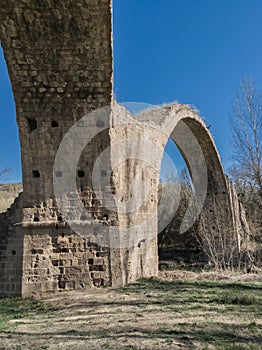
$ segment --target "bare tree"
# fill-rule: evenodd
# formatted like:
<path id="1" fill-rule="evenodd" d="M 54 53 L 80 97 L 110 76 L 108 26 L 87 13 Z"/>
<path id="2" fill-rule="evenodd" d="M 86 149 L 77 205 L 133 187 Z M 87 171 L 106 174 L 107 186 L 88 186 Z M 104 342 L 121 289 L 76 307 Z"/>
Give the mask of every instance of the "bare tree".
<path id="1" fill-rule="evenodd" d="M 3 168 L 5 169 L 0 169 L 0 180 L 2 176 L 10 172 L 10 169 L 8 168 Z"/>
<path id="2" fill-rule="evenodd" d="M 246 191 L 247 188 L 257 193 L 262 201 L 262 94 L 257 88 L 255 83 L 248 78 L 244 78 L 241 83 L 241 90 L 235 94 L 232 106 L 232 114 L 230 118 L 233 136 L 234 146 L 234 152 L 235 164 L 232 173 L 234 181 L 237 178 Z"/>
<path id="3" fill-rule="evenodd" d="M 257 263 L 261 261 L 262 253 L 261 245 L 262 241 L 262 223 L 261 219 L 262 203 L 262 94 L 258 89 L 253 81 L 248 78 L 244 78 L 241 83 L 240 91 L 235 94 L 232 106 L 231 124 L 234 143 L 234 163 L 229 171 L 240 199 L 244 206 L 251 231 L 251 238 L 256 245 Z"/>

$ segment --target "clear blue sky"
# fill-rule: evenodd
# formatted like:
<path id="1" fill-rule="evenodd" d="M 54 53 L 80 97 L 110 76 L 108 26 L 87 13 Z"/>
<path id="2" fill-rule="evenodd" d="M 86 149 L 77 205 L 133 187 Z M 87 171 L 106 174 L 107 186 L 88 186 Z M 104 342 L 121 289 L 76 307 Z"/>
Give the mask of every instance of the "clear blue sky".
<path id="1" fill-rule="evenodd" d="M 114 56 L 115 92 L 118 102 L 142 102 L 152 104 L 159 104 L 176 101 L 192 105 L 196 107 L 211 129 L 224 164 L 229 165 L 232 150 L 228 120 L 233 93 L 239 88 L 240 79 L 244 76 L 249 76 L 257 82 L 258 87 L 262 88 L 262 0 L 114 0 Z M 9 177 L 9 181 L 17 181 L 21 179 L 19 148 L 14 108 L 11 92 L 9 88 L 8 78 L 1 51 L 0 56 L 0 115 L 1 119 L 0 140 L 0 152 L 1 166 L 7 166 L 12 168 L 12 173 Z"/>

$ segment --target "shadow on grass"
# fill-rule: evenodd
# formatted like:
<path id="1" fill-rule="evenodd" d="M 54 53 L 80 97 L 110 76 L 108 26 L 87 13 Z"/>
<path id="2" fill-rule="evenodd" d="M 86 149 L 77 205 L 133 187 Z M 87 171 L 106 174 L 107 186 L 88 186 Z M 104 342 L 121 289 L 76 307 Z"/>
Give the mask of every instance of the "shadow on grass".
<path id="1" fill-rule="evenodd" d="M 258 283 L 256 282 L 252 283 L 250 282 L 246 283 L 236 282 L 214 281 L 180 281 L 182 280 L 176 281 L 164 281 L 157 278 L 150 278 L 148 279 L 143 279 L 137 283 L 131 284 L 121 289 L 124 291 L 131 290 L 139 292 L 139 290 L 144 289 L 145 287 L 158 290 L 169 290 L 173 288 L 180 289 L 188 289 L 193 288 L 206 289 L 206 288 L 210 289 L 214 288 L 225 289 L 230 289 L 240 291 L 252 290 L 250 291 L 258 290 L 262 291 L 262 283 Z"/>
<path id="2" fill-rule="evenodd" d="M 131 284 L 119 289 L 113 290 L 117 294 L 129 295 L 133 297 L 133 300 L 121 300 L 121 298 L 110 301 L 87 300 L 75 303 L 72 297 L 72 304 L 57 308 L 56 311 L 80 309 L 89 309 L 90 314 L 99 314 L 99 307 L 106 307 L 119 308 L 128 306 L 133 307 L 145 308 L 149 305 L 157 307 L 163 306 L 168 307 L 182 306 L 191 308 L 197 303 L 201 307 L 207 306 L 212 304 L 223 305 L 231 305 L 256 307 L 258 312 L 262 312 L 262 284 L 241 283 L 205 281 L 174 281 L 170 282 L 164 281 L 154 278 L 150 279 L 144 279 L 136 283 Z M 160 311 L 164 312 L 165 308 Z M 116 313 L 115 309 L 112 313 Z"/>
<path id="3" fill-rule="evenodd" d="M 140 340 L 140 341 L 148 339 L 157 340 L 171 340 L 185 345 L 184 349 L 190 347 L 195 348 L 194 346 L 198 341 L 203 346 L 210 344 L 231 344 L 233 350 L 235 345 L 248 344 L 254 346 L 254 349 L 258 349 L 262 341 L 262 337 L 259 335 L 239 335 L 244 332 L 242 325 L 230 325 L 230 330 L 227 325 L 221 323 L 194 325 L 185 323 L 184 324 L 175 325 L 173 329 L 167 328 L 161 328 L 155 332 L 145 327 L 139 327 L 139 324 L 135 327 L 126 327 L 122 326 L 112 327 L 109 329 L 95 329 L 92 331 L 82 331 L 75 329 L 71 329 L 67 331 L 61 331 L 34 333 L 30 335 L 43 342 L 49 339 L 58 340 L 62 338 L 65 343 L 72 340 L 83 340 L 85 341 L 98 339 L 117 340 L 118 338 L 125 339 L 125 343 L 130 342 L 133 340 Z M 12 334 L 23 338 L 29 333 L 21 332 L 12 332 Z"/>
<path id="4" fill-rule="evenodd" d="M 64 331 L 58 327 L 54 327 L 54 331 L 47 330 L 42 332 L 29 333 L 32 322 L 28 326 L 28 332 L 2 331 L 2 336 L 31 337 L 41 342 L 47 342 L 51 338 L 57 341 L 61 339 L 66 342 L 72 340 L 78 341 L 82 340 L 87 341 L 97 339 L 115 341 L 120 338 L 126 341 L 144 340 L 148 339 L 179 342 L 183 349 L 194 349 L 197 342 L 204 348 L 211 344 L 217 349 L 258 349 L 262 341 L 261 332 L 261 327 L 254 322 L 248 325 L 243 323 L 242 315 L 249 313 L 253 316 L 261 314 L 262 285 L 255 283 L 241 283 L 205 281 L 175 281 L 169 282 L 156 279 L 148 279 L 132 284 L 120 289 L 108 290 L 114 294 L 115 300 L 86 300 L 79 302 L 74 301 L 72 293 L 72 304 L 57 308 L 55 312 L 55 318 L 51 321 L 57 325 L 61 322 L 65 323 L 68 330 Z M 33 312 L 38 315 L 48 310 L 43 303 L 33 300 L 23 301 L 19 299 L 0 300 L 0 311 L 7 317 L 8 313 L 14 319 L 16 314 L 25 316 L 27 312 Z M 207 306 L 214 309 L 216 303 L 218 307 L 217 316 L 223 312 L 223 316 L 233 317 L 229 308 L 220 307 L 221 304 L 234 304 L 234 317 L 237 317 L 234 324 L 218 322 L 214 319 L 208 320 L 202 318 L 198 323 L 193 323 L 193 318 L 188 314 L 182 314 L 186 310 L 191 313 L 195 305 L 199 306 L 199 312 L 204 314 Z M 173 317 L 168 326 L 160 323 L 158 329 L 154 331 L 145 323 L 141 323 L 136 317 L 137 310 L 131 310 L 136 306 L 142 314 L 157 311 L 163 313 L 168 312 L 168 318 Z M 79 316 L 78 320 L 84 326 L 87 320 L 91 323 L 91 330 L 79 329 L 80 325 L 71 324 L 71 321 L 63 317 L 63 311 L 75 312 Z M 110 314 L 116 317 L 114 323 L 100 323 L 100 317 L 106 318 Z M 177 323 L 176 314 L 171 313 L 178 310 L 185 320 L 189 317 L 185 323 Z M 120 299 L 124 295 L 129 295 L 133 298 L 128 298 Z M 133 312 L 133 317 L 129 320 L 127 316 Z M 125 314 L 121 309 L 125 307 Z M 128 325 L 124 322 L 132 321 Z M 150 306 L 149 311 L 146 306 Z M 85 314 L 85 318 L 80 315 Z"/>

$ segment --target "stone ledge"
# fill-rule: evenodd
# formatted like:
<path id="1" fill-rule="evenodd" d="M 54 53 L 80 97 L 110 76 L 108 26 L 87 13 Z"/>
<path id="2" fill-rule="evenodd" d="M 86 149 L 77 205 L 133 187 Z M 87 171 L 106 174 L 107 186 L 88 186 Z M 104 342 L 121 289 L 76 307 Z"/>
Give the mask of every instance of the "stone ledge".
<path id="1" fill-rule="evenodd" d="M 22 222 L 14 224 L 14 226 L 18 226 L 24 228 L 34 228 L 32 229 L 39 228 L 70 228 L 70 224 L 69 226 L 67 222 L 45 221 L 44 221 L 42 222 Z M 70 222 L 74 225 L 78 225 L 80 227 L 92 226 L 95 227 L 101 226 L 101 224 L 105 226 L 109 226 L 109 222 L 104 220 L 92 220 L 94 221 L 86 220 L 82 220 L 80 221 L 72 221 Z"/>

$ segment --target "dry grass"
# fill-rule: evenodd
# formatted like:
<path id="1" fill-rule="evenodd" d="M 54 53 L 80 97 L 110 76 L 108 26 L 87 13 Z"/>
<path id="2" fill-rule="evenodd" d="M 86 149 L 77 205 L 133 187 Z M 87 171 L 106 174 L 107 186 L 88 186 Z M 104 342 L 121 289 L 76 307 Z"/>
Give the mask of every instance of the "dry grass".
<path id="1" fill-rule="evenodd" d="M 184 280 L 193 280 L 197 281 L 201 280 L 216 281 L 247 282 L 262 282 L 262 269 L 257 269 L 257 273 L 249 273 L 249 274 L 241 272 L 235 271 L 213 271 L 215 270 L 205 271 L 204 269 L 200 270 L 200 269 L 196 272 L 189 270 L 188 271 L 184 270 L 175 269 L 170 271 L 159 271 L 159 277 L 165 281 Z"/>
<path id="2" fill-rule="evenodd" d="M 179 349 L 217 349 L 230 350 L 260 349 L 262 324 L 262 283 L 257 281 L 253 282 L 198 280 L 190 278 L 186 280 L 172 280 L 171 276 L 165 276 L 169 280 L 161 279 L 144 280 L 121 289 L 104 288 L 86 293 L 67 293 L 46 298 L 41 305 L 37 304 L 30 310 L 18 311 L 18 319 L 12 316 L 6 317 L 7 309 L 3 314 L 2 319 L 6 316 L 0 335 L 0 349 L 22 349 L 26 350 L 39 349 L 58 350 L 62 349 L 97 350 L 103 349 L 126 350 L 148 349 L 152 350 Z M 178 278 L 182 278 L 183 272 L 177 272 Z M 13 303 L 9 298 L 6 302 Z M 2 310 L 0 301 L 0 311 Z"/>

